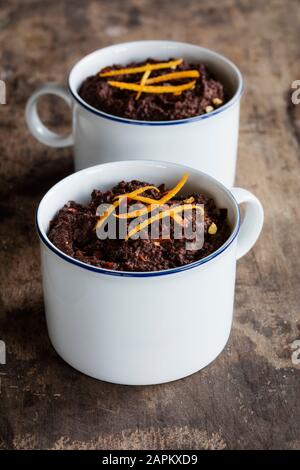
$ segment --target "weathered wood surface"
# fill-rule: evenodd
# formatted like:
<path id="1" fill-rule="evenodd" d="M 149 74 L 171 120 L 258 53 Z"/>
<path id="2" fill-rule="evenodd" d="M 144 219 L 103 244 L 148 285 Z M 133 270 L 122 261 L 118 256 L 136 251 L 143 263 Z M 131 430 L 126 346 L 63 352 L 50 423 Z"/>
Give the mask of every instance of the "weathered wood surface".
<path id="1" fill-rule="evenodd" d="M 1 277 L 0 337 L 7 345 L 7 364 L 0 366 L 1 389 L 0 400 L 0 448 L 102 449 L 109 448 L 211 448 L 300 448 L 300 369 L 291 360 L 293 340 L 300 339 L 299 271 L 299 202 L 300 108 L 290 103 L 290 86 L 292 81 L 300 78 L 300 5 L 298 1 L 223 0 L 219 2 L 173 0 L 113 1 L 107 2 L 63 0 L 59 1 L 0 1 L 0 77 L 7 82 L 7 105 L 0 107 L 1 226 L 0 231 L 1 255 L 0 261 Z M 230 340 L 223 354 L 208 368 L 186 379 L 166 385 L 147 387 L 116 386 L 96 381 L 75 371 L 60 359 L 49 344 L 44 317 L 40 275 L 38 242 L 34 225 L 34 211 L 43 194 L 54 183 L 72 171 L 71 150 L 49 149 L 37 143 L 28 133 L 24 120 L 24 106 L 27 98 L 38 85 L 50 80 L 64 81 L 71 65 L 88 52 L 104 45 L 141 38 L 170 38 L 200 44 L 223 53 L 238 64 L 245 76 L 246 89 L 242 104 L 237 184 L 254 191 L 264 204 L 266 217 L 263 233 L 254 250 L 238 263 L 234 325 Z M 44 116 L 55 129 L 68 128 L 67 110 L 60 111 L 48 101 L 43 104 Z"/>

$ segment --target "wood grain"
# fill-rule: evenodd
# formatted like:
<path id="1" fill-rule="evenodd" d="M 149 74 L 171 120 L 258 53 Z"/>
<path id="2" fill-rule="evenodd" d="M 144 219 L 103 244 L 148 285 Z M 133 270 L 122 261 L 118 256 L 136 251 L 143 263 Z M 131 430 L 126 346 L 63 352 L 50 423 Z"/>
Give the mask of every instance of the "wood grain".
<path id="1" fill-rule="evenodd" d="M 7 365 L 0 365 L 1 392 L 0 397 L 0 448 L 100 449 L 105 448 L 211 449 L 232 448 L 300 448 L 299 366 L 292 364 L 292 342 L 300 337 L 299 203 L 300 107 L 290 103 L 291 82 L 300 78 L 300 6 L 298 1 L 223 0 L 219 2 L 182 0 L 96 1 L 63 0 L 59 1 L 0 1 L 0 76 L 7 84 L 7 105 L 0 105 L 0 167 L 1 187 L 0 265 L 1 287 L 0 310 L 0 337 L 7 344 Z M 200 44 L 221 52 L 238 64 L 245 77 L 246 88 L 242 103 L 237 184 L 251 190 L 262 200 L 266 214 L 263 233 L 254 250 L 238 263 L 234 325 L 230 340 L 225 350 L 213 364 L 195 375 L 171 384 L 149 387 L 116 386 L 94 380 L 76 372 L 58 357 L 49 343 L 44 317 L 40 275 L 38 242 L 34 226 L 34 210 L 45 191 L 72 170 L 72 150 L 54 150 L 37 143 L 29 134 L 24 121 L 25 101 L 38 85 L 51 80 L 64 81 L 72 64 L 91 50 L 113 43 L 141 39 L 168 38 Z M 42 104 L 43 116 L 52 128 L 67 130 L 69 125 L 68 111 L 46 99 Z"/>

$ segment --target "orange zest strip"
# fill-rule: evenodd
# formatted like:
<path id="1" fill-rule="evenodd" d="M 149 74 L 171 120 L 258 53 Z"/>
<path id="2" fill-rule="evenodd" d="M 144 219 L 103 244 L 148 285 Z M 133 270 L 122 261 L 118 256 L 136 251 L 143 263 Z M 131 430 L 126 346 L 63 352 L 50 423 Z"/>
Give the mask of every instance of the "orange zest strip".
<path id="1" fill-rule="evenodd" d="M 159 207 L 161 206 L 159 205 L 149 205 L 148 207 L 130 212 L 119 214 L 115 214 L 114 216 L 119 219 L 131 219 L 133 218 L 140 217 L 148 213 L 149 213 Z M 171 206 L 164 210 L 170 210 L 171 212 L 174 210 L 175 215 L 178 211 L 177 209 L 180 207 L 184 207 L 179 212 L 185 209 L 190 209 L 195 208 L 202 211 L 204 214 L 203 208 L 199 205 L 183 204 L 185 205 Z"/>
<path id="2" fill-rule="evenodd" d="M 152 189 L 156 189 L 159 193 L 159 189 L 156 186 L 152 185 L 148 185 L 150 186 L 146 186 L 139 188 L 136 190 L 126 194 L 118 196 L 118 200 L 114 201 L 112 204 L 104 213 L 98 220 L 96 224 L 95 229 L 99 229 L 108 217 L 112 214 L 116 207 L 118 207 L 124 198 L 128 197 L 128 198 L 137 196 L 137 195 L 142 193 L 147 190 Z"/>
<path id="3" fill-rule="evenodd" d="M 159 194 L 160 192 L 160 191 L 156 186 L 152 185 L 147 185 L 149 186 L 144 186 L 139 188 L 136 190 L 132 191 L 132 192 L 119 195 L 116 195 L 113 199 L 113 201 L 120 199 L 122 199 L 126 197 L 130 199 L 137 200 L 141 200 L 136 198 L 139 198 L 137 197 L 144 199 L 144 197 L 139 195 L 146 191 L 151 189 L 155 189 Z M 155 201 L 154 198 L 153 201 Z"/>
<path id="4" fill-rule="evenodd" d="M 108 217 L 110 216 L 115 209 L 121 202 L 121 200 L 114 202 L 99 218 L 96 224 L 95 228 L 96 230 L 100 228 Z"/>
<path id="5" fill-rule="evenodd" d="M 156 77 L 150 78 L 146 81 L 146 85 L 148 85 L 162 82 L 170 80 L 188 78 L 196 78 L 200 76 L 200 75 L 199 71 L 195 70 L 188 70 L 186 71 L 174 72 L 162 75 Z"/>
<path id="6" fill-rule="evenodd" d="M 184 91 L 190 89 L 194 88 L 196 81 L 194 80 L 182 85 L 172 86 L 173 85 L 164 86 L 151 86 L 146 85 L 142 87 L 140 84 L 131 83 L 114 81 L 108 81 L 108 85 L 122 89 L 137 91 L 137 92 L 141 91 L 145 93 L 176 93 Z"/>
<path id="7" fill-rule="evenodd" d="M 146 84 L 147 80 L 149 77 L 151 73 L 151 70 L 147 69 L 144 73 L 140 83 L 141 88 L 137 95 L 135 99 L 138 100 L 141 95 L 142 92 L 145 84 Z"/>
<path id="8" fill-rule="evenodd" d="M 130 231 L 127 235 L 125 239 L 127 242 L 129 238 L 130 238 L 135 234 L 142 230 L 144 228 L 156 221 L 160 220 L 164 217 L 169 216 L 169 211 L 165 211 L 158 214 L 149 218 L 143 222 L 139 224 Z"/>
<path id="9" fill-rule="evenodd" d="M 145 211 L 137 211 L 139 210 L 125 214 L 117 215 L 114 216 L 117 218 L 122 219 L 126 219 L 138 217 L 145 214 Z M 183 219 L 177 214 L 171 214 L 171 218 L 173 218 L 178 224 L 183 225 Z M 127 214 L 127 217 L 126 216 Z"/>
<path id="10" fill-rule="evenodd" d="M 137 209 L 137 210 L 121 214 L 115 215 L 116 218 L 123 219 L 130 219 L 134 218 L 139 217 L 146 214 L 150 212 L 154 209 L 152 205 L 151 207 L 150 204 L 147 208 L 139 209 L 141 210 Z M 160 205 L 156 205 L 157 208 Z"/>
<path id="11" fill-rule="evenodd" d="M 143 202 L 147 204 L 153 204 L 160 205 L 160 200 L 153 199 L 145 196 L 141 196 L 137 195 L 138 196 L 131 196 L 130 198 L 139 202 Z"/>
<path id="12" fill-rule="evenodd" d="M 129 198 L 136 201 L 141 202 L 148 204 L 160 205 L 160 200 L 153 199 L 145 196 L 133 195 L 135 196 L 128 196 L 128 198 Z"/>
<path id="13" fill-rule="evenodd" d="M 176 223 L 182 226 L 183 226 L 183 220 L 181 216 L 177 214 L 171 214 L 171 216 Z"/>
<path id="14" fill-rule="evenodd" d="M 185 173 L 181 179 L 174 188 L 170 189 L 162 198 L 157 200 L 150 198 L 142 196 L 136 195 L 127 196 L 134 200 L 148 204 L 155 205 L 159 206 L 164 204 L 174 197 L 182 188 L 185 184 L 190 174 Z M 143 215 L 147 213 L 151 212 L 152 209 L 150 205 L 149 207 L 139 210 L 124 214 L 121 214 L 117 217 L 122 218 L 132 218 Z"/>
<path id="15" fill-rule="evenodd" d="M 152 64 L 147 64 L 140 66 L 131 68 L 127 68 L 116 70 L 112 70 L 107 72 L 99 73 L 100 77 L 107 77 L 117 75 L 130 74 L 134 74 L 142 72 L 144 72 L 147 70 L 157 70 L 167 68 L 175 68 L 182 63 L 183 59 L 178 59 L 176 60 L 167 62 Z"/>
<path id="16" fill-rule="evenodd" d="M 139 232 L 149 225 L 156 221 L 158 221 L 168 216 L 173 216 L 173 215 L 183 211 L 183 210 L 194 209 L 202 209 L 202 207 L 200 206 L 189 204 L 182 204 L 184 205 L 174 207 L 170 209 L 161 212 L 153 216 L 142 222 L 133 228 L 127 235 L 125 240 L 128 240 L 130 238 L 135 234 Z"/>
<path id="17" fill-rule="evenodd" d="M 186 172 L 181 179 L 174 188 L 168 191 L 165 196 L 164 196 L 160 199 L 160 203 L 163 204 L 165 203 L 174 197 L 182 188 L 185 184 L 188 179 L 189 175 L 190 174 Z"/>

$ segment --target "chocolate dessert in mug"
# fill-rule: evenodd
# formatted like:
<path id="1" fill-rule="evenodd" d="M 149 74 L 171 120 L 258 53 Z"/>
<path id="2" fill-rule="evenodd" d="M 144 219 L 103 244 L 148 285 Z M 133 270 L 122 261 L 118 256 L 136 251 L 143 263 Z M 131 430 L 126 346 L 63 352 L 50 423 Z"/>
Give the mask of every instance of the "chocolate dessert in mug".
<path id="1" fill-rule="evenodd" d="M 87 78 L 80 87 L 79 94 L 87 103 L 102 111 L 121 117 L 145 121 L 164 121 L 179 120 L 209 113 L 223 105 L 225 95 L 223 85 L 214 79 L 205 65 L 201 64 L 189 64 L 181 59 L 171 59 L 165 62 L 161 62 L 148 58 L 145 63 L 133 63 L 124 67 L 119 65 L 105 68 L 93 76 Z"/>
<path id="2" fill-rule="evenodd" d="M 175 187 L 167 190 L 164 184 L 155 185 L 135 180 L 128 182 L 122 181 L 112 188 L 104 192 L 97 188 L 92 191 L 91 200 L 85 205 L 70 200 L 59 211 L 50 223 L 48 237 L 55 246 L 68 255 L 85 263 L 108 269 L 126 271 L 159 271 L 185 265 L 204 258 L 218 249 L 230 235 L 230 229 L 226 219 L 227 208 L 217 208 L 212 198 L 200 193 L 194 193 L 183 196 L 178 195 L 188 181 L 189 176 L 186 172 Z"/>
<path id="3" fill-rule="evenodd" d="M 96 51 L 81 59 L 70 71 L 68 88 L 56 83 L 46 84 L 34 93 L 27 103 L 26 112 L 27 123 L 34 136 L 43 143 L 55 147 L 74 146 L 75 169 L 79 170 L 96 164 L 129 159 L 146 160 L 164 160 L 187 165 L 208 173 L 229 187 L 233 185 L 235 175 L 239 122 L 239 109 L 243 86 L 242 75 L 236 66 L 222 55 L 196 45 L 170 41 L 137 41 L 107 47 Z M 64 99 L 71 107 L 73 116 L 73 128 L 69 136 L 60 136 L 47 129 L 40 120 L 37 110 L 37 99 L 44 94 L 55 94 Z"/>
<path id="4" fill-rule="evenodd" d="M 263 222 L 263 209 L 257 197 L 242 188 L 229 189 L 213 178 L 197 170 L 168 162 L 134 160 L 99 165 L 74 173 L 53 186 L 42 199 L 37 212 L 37 228 L 40 239 L 45 307 L 48 330 L 51 341 L 58 354 L 75 368 L 95 378 L 116 383 L 141 385 L 160 383 L 182 378 L 199 370 L 212 362 L 224 348 L 230 334 L 233 313 L 236 261 L 250 250 L 259 236 Z M 96 210 L 99 203 L 107 202 L 116 208 L 125 196 L 131 200 L 147 204 L 166 205 L 161 212 L 179 216 L 174 223 L 181 225 L 183 205 L 189 214 L 204 205 L 204 248 L 194 251 L 183 248 L 173 251 L 172 246 L 176 241 L 171 235 L 166 247 L 161 239 L 133 239 L 154 220 L 150 217 L 128 231 L 125 239 L 97 240 L 95 233 L 98 224 L 106 223 L 109 214 L 105 212 L 98 216 Z M 145 209 L 131 207 L 124 215 L 126 224 L 129 215 Z M 238 206 L 245 203 L 245 214 L 242 221 Z"/>

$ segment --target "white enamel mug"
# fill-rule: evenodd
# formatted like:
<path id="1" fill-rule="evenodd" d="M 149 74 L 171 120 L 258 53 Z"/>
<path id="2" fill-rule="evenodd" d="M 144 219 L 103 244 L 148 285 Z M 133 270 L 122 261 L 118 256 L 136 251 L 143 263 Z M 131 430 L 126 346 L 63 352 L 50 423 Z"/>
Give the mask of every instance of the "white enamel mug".
<path id="1" fill-rule="evenodd" d="M 40 239 L 44 295 L 47 323 L 51 342 L 60 356 L 76 369 L 95 378 L 115 383 L 140 385 L 162 383 L 181 378 L 200 370 L 214 360 L 224 347 L 230 334 L 233 312 L 236 260 L 245 254 L 254 244 L 260 233 L 263 222 L 263 209 L 256 197 L 244 189 L 234 188 L 230 191 L 215 179 L 197 170 L 166 162 L 144 161 L 123 161 L 94 166 L 68 176 L 49 190 L 40 203 L 37 213 L 37 227 Z M 173 269 L 155 272 L 124 272 L 108 270 L 85 264 L 70 257 L 62 252 L 51 243 L 47 236 L 50 221 L 61 207 L 69 200 L 86 203 L 93 189 L 108 190 L 121 180 L 140 179 L 157 185 L 164 183 L 170 188 L 179 181 L 186 170 L 190 175 L 183 192 L 200 191 L 212 196 L 219 207 L 228 208 L 228 219 L 231 226 L 231 235 L 224 245 L 207 257 L 191 264 Z M 244 219 L 241 223 L 239 208 L 239 203 L 245 203 L 246 209 Z"/>
<path id="2" fill-rule="evenodd" d="M 73 68 L 69 76 L 69 88 L 55 83 L 45 84 L 33 94 L 27 103 L 26 112 L 27 123 L 32 133 L 40 142 L 55 147 L 64 147 L 74 145 L 75 171 L 100 163 L 132 159 L 144 159 L 165 160 L 193 167 L 209 174 L 230 187 L 234 184 L 237 150 L 240 100 L 243 88 L 243 81 L 241 73 L 233 63 L 221 55 L 207 49 L 194 45 L 170 41 L 137 41 L 107 47 L 96 51 L 81 59 Z M 223 106 L 210 113 L 184 120 L 155 122 L 131 120 L 107 114 L 96 109 L 86 103 L 78 94 L 78 90 L 84 79 L 98 71 L 105 66 L 113 64 L 127 64 L 133 61 L 143 61 L 150 57 L 163 60 L 173 57 L 181 57 L 190 62 L 200 62 L 206 64 L 215 75 L 223 84 L 229 95 L 229 101 Z M 73 117 L 73 129 L 69 136 L 60 136 L 47 129 L 41 121 L 37 112 L 37 101 L 39 97 L 46 94 L 58 95 L 71 106 Z"/>

